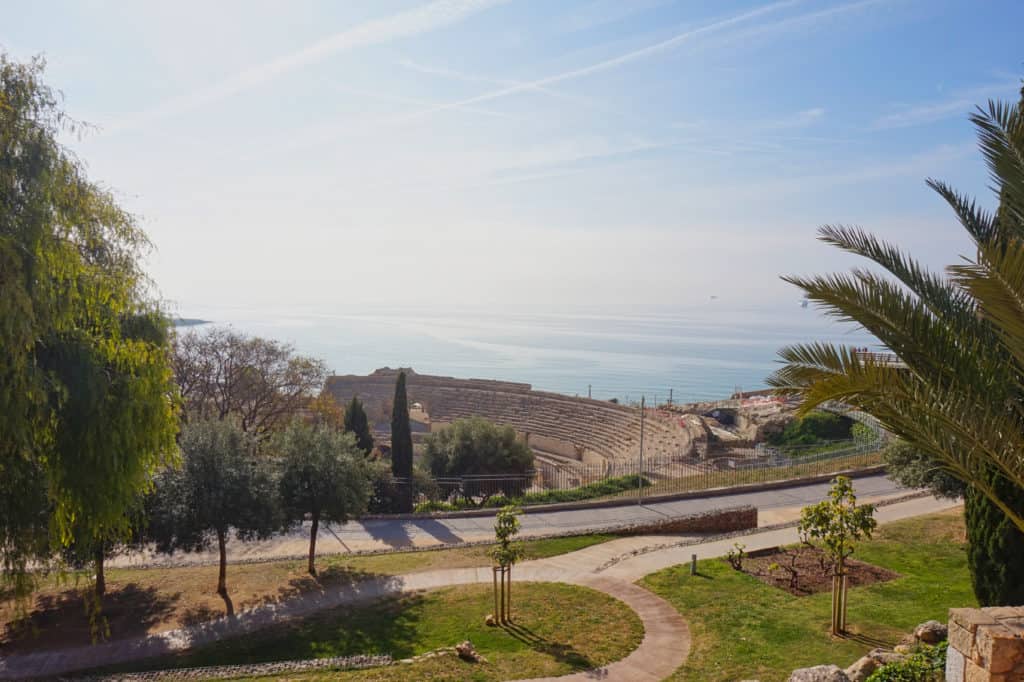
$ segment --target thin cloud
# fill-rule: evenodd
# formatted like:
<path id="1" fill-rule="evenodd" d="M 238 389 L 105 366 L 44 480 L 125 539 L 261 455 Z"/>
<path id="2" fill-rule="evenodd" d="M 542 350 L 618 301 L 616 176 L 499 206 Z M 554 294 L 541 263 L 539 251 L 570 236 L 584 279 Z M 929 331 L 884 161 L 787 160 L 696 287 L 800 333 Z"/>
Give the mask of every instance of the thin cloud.
<path id="1" fill-rule="evenodd" d="M 470 105 L 503 97 L 533 89 L 587 76 L 673 50 L 688 42 L 706 35 L 711 35 L 781 11 L 805 2 L 805 0 L 782 0 L 731 17 L 717 20 L 699 27 L 685 31 L 670 38 L 636 50 L 586 66 L 532 81 L 514 84 L 494 91 L 410 114 L 402 119 L 412 119 L 462 106 Z M 777 30 L 782 26 L 804 25 L 814 21 L 882 2 L 887 0 L 860 0 L 823 10 L 788 18 L 780 22 L 767 24 L 750 30 Z"/>
<path id="2" fill-rule="evenodd" d="M 821 107 L 817 107 L 797 112 L 791 116 L 768 122 L 765 127 L 769 129 L 785 129 L 804 128 L 818 123 L 825 115 L 825 109 Z"/>
<path id="3" fill-rule="evenodd" d="M 116 122 L 110 130 L 120 130 L 138 127 L 146 123 L 195 110 L 262 85 L 289 72 L 319 62 L 338 53 L 434 31 L 457 23 L 470 16 L 502 3 L 507 0 L 436 0 L 428 4 L 384 18 L 363 23 L 318 41 L 300 50 L 251 67 L 218 82 L 183 95 L 171 98 L 151 108 Z"/>
<path id="4" fill-rule="evenodd" d="M 446 68 L 421 64 L 408 59 L 398 60 L 398 65 L 421 74 L 434 76 L 451 80 L 473 83 L 482 83 L 505 87 L 525 86 L 529 89 L 559 98 L 578 100 L 582 98 L 567 95 L 556 90 L 535 85 L 521 81 L 505 79 L 501 79 L 473 74 Z"/>
<path id="5" fill-rule="evenodd" d="M 904 108 L 898 111 L 882 116 L 875 120 L 871 126 L 871 130 L 880 130 L 904 128 L 927 124 L 955 117 L 965 118 L 985 98 L 1006 93 L 1019 87 L 1019 82 L 1008 82 L 983 86 L 960 92 L 944 100 L 931 102 Z"/>
<path id="6" fill-rule="evenodd" d="M 364 98 L 401 104 L 410 104 L 420 106 L 436 105 L 438 103 L 422 99 L 371 91 L 336 84 L 332 86 L 336 91 Z M 479 107 L 463 107 L 459 110 L 469 113 L 502 118 L 514 119 L 518 117 L 508 113 Z"/>

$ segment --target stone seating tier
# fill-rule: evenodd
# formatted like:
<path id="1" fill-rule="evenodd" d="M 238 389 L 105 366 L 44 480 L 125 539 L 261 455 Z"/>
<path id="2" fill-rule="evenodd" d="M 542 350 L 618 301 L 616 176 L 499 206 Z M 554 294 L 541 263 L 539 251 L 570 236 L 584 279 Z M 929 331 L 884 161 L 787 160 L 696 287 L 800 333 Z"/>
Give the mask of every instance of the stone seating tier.
<path id="1" fill-rule="evenodd" d="M 448 423 L 456 419 L 479 416 L 514 429 L 551 438 L 611 460 L 636 458 L 639 450 L 639 412 L 634 408 L 602 401 L 532 390 L 529 384 L 425 375 L 407 372 L 407 392 L 409 401 L 421 403 L 433 423 Z M 380 370 L 368 376 L 335 376 L 328 379 L 326 388 L 342 405 L 357 394 L 371 414 L 386 407 L 393 397 L 396 370 Z M 651 418 L 645 421 L 645 455 L 652 456 L 681 454 L 692 448 L 693 436 L 676 421 Z"/>

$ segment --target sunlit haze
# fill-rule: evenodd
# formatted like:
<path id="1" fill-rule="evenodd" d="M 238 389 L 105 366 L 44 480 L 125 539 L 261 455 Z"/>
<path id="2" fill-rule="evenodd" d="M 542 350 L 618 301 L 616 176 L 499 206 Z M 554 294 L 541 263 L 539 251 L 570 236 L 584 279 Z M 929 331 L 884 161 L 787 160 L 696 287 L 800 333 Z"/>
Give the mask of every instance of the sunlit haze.
<path id="1" fill-rule="evenodd" d="M 989 98 L 1015 99 L 1019 88 L 1021 3 L 918 0 L 735 2 L 517 2 L 443 1 L 424 2 L 25 2 L 5 4 L 0 21 L 0 44 L 16 59 L 45 55 L 48 81 L 63 92 L 69 114 L 98 128 L 68 143 L 89 165 L 89 172 L 139 215 L 156 248 L 148 264 L 161 293 L 183 314 L 200 307 L 253 304 L 329 311 L 347 304 L 687 304 L 710 300 L 747 303 L 795 301 L 799 294 L 777 276 L 845 267 L 851 262 L 813 239 L 822 223 L 856 223 L 901 244 L 935 267 L 950 263 L 970 248 L 948 209 L 924 184 L 926 176 L 941 178 L 994 206 L 967 114 Z"/>

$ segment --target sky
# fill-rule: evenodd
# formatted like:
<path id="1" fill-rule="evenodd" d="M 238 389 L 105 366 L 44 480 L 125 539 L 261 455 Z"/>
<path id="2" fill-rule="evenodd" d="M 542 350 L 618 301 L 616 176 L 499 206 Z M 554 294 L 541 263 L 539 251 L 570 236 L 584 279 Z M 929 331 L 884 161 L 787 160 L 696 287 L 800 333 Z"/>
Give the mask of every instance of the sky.
<path id="1" fill-rule="evenodd" d="M 938 177 L 994 206 L 968 113 L 989 99 L 1017 99 L 1024 68 L 1020 37 L 1024 6 L 1019 0 L 543 1 L 510 0 L 214 2 L 8 1 L 0 4 L 0 48 L 16 59 L 45 56 L 47 81 L 62 92 L 67 113 L 96 127 L 66 143 L 140 221 L 156 247 L 146 264 L 163 297 L 184 316 L 192 309 L 237 305 L 329 311 L 352 304 L 549 305 L 686 305 L 710 298 L 753 305 L 799 300 L 799 293 L 778 276 L 848 269 L 855 261 L 814 240 L 820 224 L 856 224 L 903 246 L 937 269 L 972 251 L 949 209 L 923 182 Z"/>

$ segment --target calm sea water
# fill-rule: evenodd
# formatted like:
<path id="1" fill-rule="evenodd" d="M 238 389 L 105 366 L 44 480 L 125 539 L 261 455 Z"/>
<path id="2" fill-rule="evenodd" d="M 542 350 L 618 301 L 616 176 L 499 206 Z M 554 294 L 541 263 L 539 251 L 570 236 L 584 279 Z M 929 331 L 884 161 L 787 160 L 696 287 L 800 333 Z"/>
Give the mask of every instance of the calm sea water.
<path id="1" fill-rule="evenodd" d="M 663 402 L 671 388 L 677 402 L 727 397 L 737 387 L 750 390 L 764 387 L 765 378 L 777 368 L 776 353 L 784 345 L 815 339 L 868 347 L 874 343 L 864 332 L 826 318 L 812 308 L 801 308 L 798 303 L 770 308 L 731 308 L 711 302 L 700 307 L 633 307 L 550 309 L 520 307 L 484 310 L 466 308 L 408 309 L 386 308 L 371 309 L 270 311 L 242 308 L 187 308 L 180 311 L 183 316 L 199 317 L 253 334 L 290 342 L 299 352 L 323 358 L 335 374 L 364 374 L 385 366 L 412 366 L 417 372 L 469 378 L 491 378 L 532 383 L 534 388 L 568 394 L 637 401 L 641 395 Z"/>

